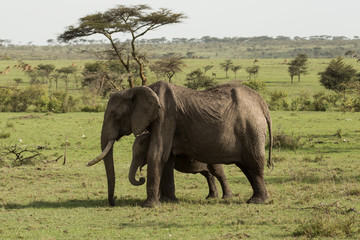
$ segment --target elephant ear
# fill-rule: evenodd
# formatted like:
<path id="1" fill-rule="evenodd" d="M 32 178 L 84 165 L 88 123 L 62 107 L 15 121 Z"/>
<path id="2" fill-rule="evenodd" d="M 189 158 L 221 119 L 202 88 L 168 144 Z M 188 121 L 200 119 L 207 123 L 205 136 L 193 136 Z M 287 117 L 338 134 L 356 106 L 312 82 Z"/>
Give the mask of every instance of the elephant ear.
<path id="1" fill-rule="evenodd" d="M 144 132 L 147 126 L 153 121 L 157 118 L 159 112 L 160 106 L 160 102 L 158 97 L 154 91 L 148 87 L 140 86 L 142 87 L 136 87 L 131 89 L 126 92 L 126 97 L 130 99 L 132 103 L 131 124 L 131 129 L 135 136 L 139 135 Z"/>

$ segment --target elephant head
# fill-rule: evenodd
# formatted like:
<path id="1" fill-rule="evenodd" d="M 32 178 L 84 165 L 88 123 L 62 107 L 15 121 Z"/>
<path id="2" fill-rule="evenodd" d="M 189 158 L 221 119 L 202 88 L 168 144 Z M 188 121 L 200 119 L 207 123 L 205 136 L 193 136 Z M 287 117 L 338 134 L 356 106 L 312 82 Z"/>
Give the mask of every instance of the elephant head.
<path id="1" fill-rule="evenodd" d="M 101 135 L 101 145 L 102 153 L 93 160 L 88 163 L 87 166 L 91 166 L 104 159 L 108 185 L 108 198 L 110 205 L 114 206 L 115 204 L 114 200 L 115 176 L 113 158 L 113 145 L 115 141 L 119 140 L 122 136 L 131 134 L 132 133 L 136 136 L 144 132 L 147 127 L 156 119 L 160 108 L 160 103 L 158 97 L 153 90 L 147 87 L 137 87 L 113 94 L 110 98 L 105 112 L 104 117 Z"/>

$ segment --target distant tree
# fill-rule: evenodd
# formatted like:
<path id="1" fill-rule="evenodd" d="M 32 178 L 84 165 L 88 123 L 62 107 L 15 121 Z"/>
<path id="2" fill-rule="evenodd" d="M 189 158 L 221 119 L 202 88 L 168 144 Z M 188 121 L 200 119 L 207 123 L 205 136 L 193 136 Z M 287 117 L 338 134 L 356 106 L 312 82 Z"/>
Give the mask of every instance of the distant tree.
<path id="1" fill-rule="evenodd" d="M 226 60 L 222 63 L 220 63 L 220 67 L 226 72 L 226 78 L 228 78 L 228 70 L 230 70 L 233 65 L 233 62 L 230 60 Z M 203 38 L 205 38 L 204 36 Z"/>
<path id="2" fill-rule="evenodd" d="M 213 65 L 207 65 L 203 67 L 204 71 L 205 75 L 206 73 L 206 72 L 213 68 Z"/>
<path id="3" fill-rule="evenodd" d="M 296 58 L 288 63 L 289 67 L 288 68 L 288 72 L 291 78 L 291 83 L 292 85 L 294 76 L 298 76 L 298 80 L 300 83 L 300 79 L 301 75 L 303 75 L 307 74 L 307 64 L 308 58 L 306 54 L 298 54 Z"/>
<path id="4" fill-rule="evenodd" d="M 357 75 L 357 71 L 350 65 L 344 63 L 342 57 L 338 57 L 338 58 L 331 61 L 327 67 L 324 72 L 319 72 L 318 74 L 320 77 L 320 83 L 326 88 L 335 92 L 339 94 L 341 93 L 345 94 L 345 91 L 347 88 L 352 82 L 359 81 L 359 75 Z"/>
<path id="5" fill-rule="evenodd" d="M 13 80 L 16 84 L 17 85 L 18 85 L 23 82 L 23 79 L 21 78 L 14 78 Z"/>
<path id="6" fill-rule="evenodd" d="M 255 77 L 258 73 L 260 68 L 259 65 L 252 65 L 254 66 L 250 66 L 246 68 L 246 71 L 249 75 L 249 81 L 250 81 L 252 76 L 254 76 Z"/>
<path id="7" fill-rule="evenodd" d="M 49 75 L 52 70 L 48 69 L 44 69 L 49 66 L 47 66 L 43 65 L 44 68 L 40 69 L 38 67 L 34 68 L 30 68 L 32 67 L 28 65 L 26 68 L 25 73 L 30 79 L 30 83 L 31 85 L 42 84 L 47 84 L 48 82 Z"/>
<path id="8" fill-rule="evenodd" d="M 50 76 L 53 71 L 54 71 L 55 67 L 53 64 L 40 64 L 37 66 L 37 70 L 36 70 L 39 76 L 43 79 L 42 82 L 42 83 L 46 83 L 49 84 L 49 91 L 51 90 L 52 84 L 52 80 Z"/>
<path id="9" fill-rule="evenodd" d="M 211 78 L 207 76 L 199 69 L 197 69 L 186 75 L 186 82 L 185 86 L 192 89 L 205 88 L 210 87 L 216 85 L 216 83 L 213 78 Z"/>
<path id="10" fill-rule="evenodd" d="M 235 78 L 236 80 L 236 75 L 237 71 L 238 71 L 243 67 L 239 65 L 235 65 L 237 66 L 232 66 L 231 69 L 234 73 L 235 74 Z"/>
<path id="11" fill-rule="evenodd" d="M 59 77 L 64 80 L 65 84 L 65 91 L 68 91 L 69 85 L 69 75 L 74 75 L 77 71 L 77 70 L 76 66 L 72 66 L 72 65 L 67 67 L 63 67 L 61 68 L 56 70 L 60 75 Z"/>
<path id="12" fill-rule="evenodd" d="M 173 56 L 169 56 L 157 61 L 153 64 L 150 67 L 151 70 L 156 73 L 157 76 L 162 76 L 166 77 L 169 82 L 171 82 L 172 78 L 176 73 L 181 71 L 181 67 L 184 63 L 181 56 L 177 55 L 171 55 Z"/>
<path id="13" fill-rule="evenodd" d="M 144 72 L 144 65 L 146 62 L 145 54 L 142 53 L 137 49 L 136 40 L 144 35 L 148 32 L 156 29 L 162 26 L 179 22 L 186 17 L 181 13 L 173 13 L 172 11 L 163 8 L 158 11 L 151 11 L 152 9 L 147 5 L 137 5 L 128 7 L 123 5 L 120 5 L 102 13 L 99 13 L 88 15 L 80 19 L 80 23 L 78 27 L 71 26 L 62 34 L 58 38 L 63 41 L 67 41 L 96 34 L 102 34 L 109 40 L 116 56 L 121 63 L 125 68 L 128 74 L 129 87 L 134 87 L 133 78 L 131 71 L 130 57 L 138 64 L 139 70 L 139 75 L 142 80 L 142 85 L 146 85 L 147 81 Z M 117 33 L 130 33 L 131 37 L 129 43 L 121 44 L 113 38 L 113 34 Z"/>
<path id="14" fill-rule="evenodd" d="M 114 90 L 117 91 L 121 90 L 122 86 L 122 74 L 126 73 L 126 71 L 122 65 L 117 61 L 98 61 L 86 63 L 83 72 L 82 71 L 83 79 L 82 86 L 92 88 L 97 95 L 101 94 L 104 96 L 110 91 Z"/>

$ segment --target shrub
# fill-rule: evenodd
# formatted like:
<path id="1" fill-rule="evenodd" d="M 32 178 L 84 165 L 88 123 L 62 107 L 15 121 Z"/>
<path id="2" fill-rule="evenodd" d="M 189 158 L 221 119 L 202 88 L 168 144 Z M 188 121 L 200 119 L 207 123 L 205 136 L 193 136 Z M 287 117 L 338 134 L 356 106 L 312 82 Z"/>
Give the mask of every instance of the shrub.
<path id="1" fill-rule="evenodd" d="M 287 102 L 286 101 L 287 93 L 283 91 L 279 91 L 275 90 L 275 91 L 269 93 L 270 99 L 269 103 L 268 101 L 269 109 L 272 110 L 288 110 L 289 107 Z"/>
<path id="2" fill-rule="evenodd" d="M 77 105 L 76 100 L 74 97 L 63 91 L 56 91 L 51 94 L 47 109 L 48 111 L 58 113 L 63 113 L 72 111 L 76 110 Z"/>
<path id="3" fill-rule="evenodd" d="M 77 100 L 66 92 L 62 91 L 56 91 L 48 95 L 47 91 L 44 85 L 32 85 L 24 89 L 15 88 L 11 87 L 5 88 L 0 88 L 0 98 L 1 102 L 0 109 L 3 112 L 47 112 L 49 111 L 54 112 L 61 113 L 77 110 Z"/>
<path id="4" fill-rule="evenodd" d="M 331 108 L 336 106 L 336 102 L 337 102 L 340 96 L 337 94 L 329 94 L 327 95 L 323 92 L 319 92 L 313 95 L 314 100 L 313 103 L 313 109 L 316 111 L 325 111 L 331 109 Z"/>
<path id="5" fill-rule="evenodd" d="M 258 80 L 254 80 L 252 81 L 248 81 L 243 83 L 243 85 L 244 85 L 258 92 L 260 92 L 264 90 L 265 90 L 266 86 L 264 82 Z"/>
<path id="6" fill-rule="evenodd" d="M 349 97 L 345 97 L 342 102 L 341 110 L 345 112 L 349 111 L 356 112 L 360 112 L 360 97 L 358 96 L 353 96 Z"/>
<path id="7" fill-rule="evenodd" d="M 300 142 L 301 138 L 301 136 L 294 136 L 294 134 L 289 135 L 285 134 L 281 129 L 274 133 L 273 135 L 273 144 L 274 148 L 282 149 L 280 148 L 282 148 L 295 150 L 303 146 L 305 144 Z"/>
<path id="8" fill-rule="evenodd" d="M 42 112 L 47 110 L 48 95 L 44 86 L 40 85 L 33 85 L 24 89 L 14 88 L 11 87 L 7 88 L 2 88 L 0 92 L 0 99 L 2 103 L 1 106 L 1 111 L 23 112 L 27 111 Z"/>
<path id="9" fill-rule="evenodd" d="M 105 110 L 105 105 L 95 105 L 93 106 L 86 106 L 81 109 L 82 112 L 104 112 Z"/>
<path id="10" fill-rule="evenodd" d="M 5 139 L 10 137 L 10 133 L 5 132 L 1 131 L 0 132 L 0 139 Z"/>
<path id="11" fill-rule="evenodd" d="M 312 103 L 310 99 L 309 93 L 305 92 L 302 92 L 296 99 L 292 101 L 291 106 L 291 110 L 296 111 L 296 110 L 303 111 L 309 111 L 313 110 L 312 105 Z"/>
<path id="12" fill-rule="evenodd" d="M 186 82 L 185 86 L 192 89 L 207 88 L 216 85 L 216 83 L 214 79 L 207 76 L 199 69 L 197 69 L 186 75 L 186 79 L 187 83 Z"/>
<path id="13" fill-rule="evenodd" d="M 312 215 L 312 217 L 306 221 L 302 222 L 300 226 L 293 232 L 294 237 L 305 236 L 308 238 L 323 237 L 345 236 L 349 237 L 353 235 L 355 231 L 354 227 L 355 225 L 355 217 L 350 217 L 343 219 L 338 218 L 340 217 L 333 217 L 329 213 L 325 214 L 317 215 Z"/>

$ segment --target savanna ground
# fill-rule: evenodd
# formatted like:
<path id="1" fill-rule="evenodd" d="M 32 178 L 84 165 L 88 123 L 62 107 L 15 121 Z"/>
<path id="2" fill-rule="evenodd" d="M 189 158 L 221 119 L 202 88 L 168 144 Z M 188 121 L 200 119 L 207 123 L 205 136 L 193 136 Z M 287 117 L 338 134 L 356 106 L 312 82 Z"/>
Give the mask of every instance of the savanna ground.
<path id="1" fill-rule="evenodd" d="M 271 91 L 276 90 L 284 90 L 292 97 L 297 95 L 302 92 L 308 92 L 312 94 L 326 89 L 319 84 L 318 72 L 324 71 L 332 59 L 309 59 L 308 64 L 308 74 L 301 77 L 301 82 L 298 82 L 297 77 L 294 78 L 294 84 L 290 84 L 290 78 L 287 71 L 288 67 L 285 61 L 289 62 L 291 59 L 259 59 L 259 63 L 254 63 L 260 66 L 259 74 L 254 78 L 266 83 L 266 88 Z M 182 71 L 176 74 L 173 78 L 174 83 L 182 85 L 186 82 L 186 74 L 199 68 L 202 70 L 206 65 L 213 65 L 213 68 L 208 71 L 207 75 L 212 77 L 212 72 L 216 74 L 215 79 L 219 84 L 229 82 L 244 82 L 248 80 L 248 75 L 245 70 L 248 67 L 253 65 L 254 59 L 232 59 L 233 64 L 243 66 L 237 73 L 236 80 L 233 72 L 229 69 L 228 74 L 228 78 L 225 78 L 225 71 L 220 68 L 220 63 L 224 62 L 224 59 L 185 59 L 182 67 Z M 4 85 L 15 84 L 14 79 L 20 78 L 24 81 L 18 87 L 25 87 L 29 85 L 30 80 L 21 69 L 14 69 L 13 66 L 20 62 L 13 60 L 7 61 L 0 61 L 0 71 L 4 71 L 9 66 L 11 67 L 8 74 L 0 75 L 0 85 Z M 84 64 L 92 60 L 30 60 L 24 62 L 30 64 L 33 68 L 40 64 L 54 64 L 58 70 L 61 67 L 69 66 L 75 63 L 78 68 L 77 74 L 80 79 Z M 73 76 L 70 76 L 69 92 L 74 94 L 79 92 Z M 355 58 L 345 58 L 344 62 L 353 66 L 358 71 L 360 71 L 360 65 Z M 148 70 L 147 73 L 149 84 L 158 81 L 154 73 Z M 59 79 L 59 89 L 64 90 L 66 84 Z M 137 80 L 137 84 L 140 85 L 140 80 Z M 55 88 L 54 82 L 52 90 Z M 126 83 L 126 75 L 124 81 Z M 125 87 L 128 84 L 124 83 Z"/>
<path id="2" fill-rule="evenodd" d="M 24 165 L 20 167 L 9 167 L 11 160 L 1 156 L 0 177 L 0 239 L 213 239 L 294 239 L 319 238 L 360 239 L 360 160 L 360 113 L 322 112 L 288 112 L 272 111 L 273 135 L 287 137 L 293 147 L 274 148 L 273 155 L 275 168 L 265 170 L 266 184 L 271 197 L 266 205 L 249 205 L 245 203 L 252 193 L 250 185 L 238 168 L 231 165 L 224 167 L 234 196 L 231 200 L 204 200 L 208 192 L 206 181 L 201 175 L 175 173 L 176 192 L 180 203 L 165 203 L 158 207 L 150 209 L 140 207 L 146 196 L 145 185 L 138 187 L 133 186 L 126 180 L 131 159 L 132 136 L 121 139 L 115 146 L 115 164 L 117 180 L 115 193 L 117 197 L 115 207 L 109 207 L 107 200 L 107 187 L 104 167 L 102 162 L 91 168 L 85 167 L 86 163 L 100 153 L 99 142 L 103 113 L 36 114 L 32 113 L 0 113 L 0 144 L 2 153 L 5 146 L 16 145 L 31 149 L 46 145 L 40 152 L 45 157 L 34 165 Z M 323 71 L 330 59 L 310 59 L 309 74 L 291 86 L 285 63 L 279 59 L 260 59 L 260 71 L 258 79 L 265 82 L 269 90 L 281 89 L 287 91 L 290 96 L 306 90 L 312 93 L 323 90 L 315 73 Z M 224 78 L 225 74 L 218 66 L 219 60 L 187 60 L 187 68 L 174 80 L 179 84 L 183 83 L 185 74 L 199 67 L 213 65 L 219 82 L 232 81 L 233 73 L 229 71 L 229 79 Z M 51 161 L 64 154 L 65 138 L 68 138 L 67 161 L 64 166 L 62 157 L 56 163 Z M 7 75 L 0 76 L 1 83 L 11 80 L 18 73 L 14 70 Z M 252 64 L 252 59 L 232 61 L 245 67 Z M 237 75 L 244 81 L 248 78 L 243 68 Z M 68 67 L 74 61 L 58 63 Z M 354 59 L 345 59 L 357 66 Z M 222 191 L 218 183 L 219 196 Z M 32 62 L 33 66 L 42 62 Z M 2 68 L 6 63 L 0 62 Z"/>

